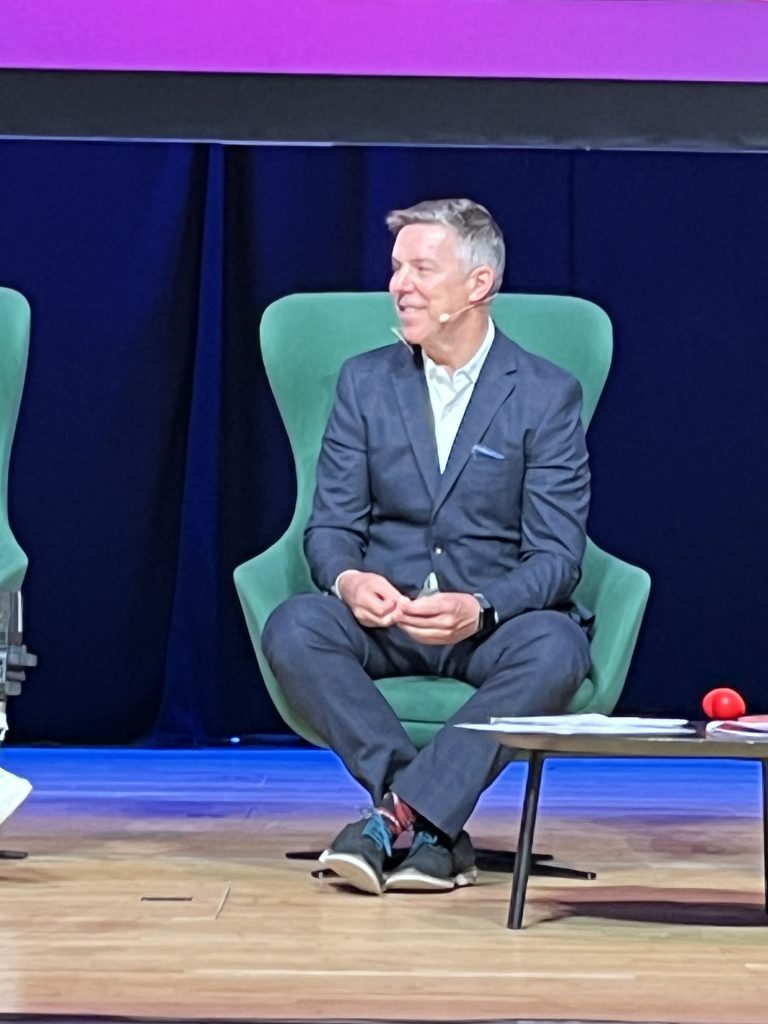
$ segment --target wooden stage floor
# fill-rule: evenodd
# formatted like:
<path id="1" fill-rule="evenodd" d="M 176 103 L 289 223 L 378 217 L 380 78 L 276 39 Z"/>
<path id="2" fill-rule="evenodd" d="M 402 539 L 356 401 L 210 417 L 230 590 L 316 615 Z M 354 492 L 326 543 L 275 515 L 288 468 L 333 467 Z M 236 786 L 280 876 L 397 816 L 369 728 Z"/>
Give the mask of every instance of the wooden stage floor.
<path id="1" fill-rule="evenodd" d="M 751 763 L 554 760 L 546 768 L 536 847 L 556 854 L 559 861 L 599 871 L 595 882 L 532 879 L 523 931 L 505 929 L 510 877 L 485 872 L 476 887 L 451 894 L 362 895 L 310 877 L 311 864 L 284 859 L 285 851 L 321 847 L 366 801 L 332 755 L 321 751 L 253 749 L 182 751 L 5 749 L 0 762 L 34 782 L 34 794 L 3 829 L 0 846 L 29 850 L 25 861 L 0 861 L 0 1013 L 117 1014 L 153 1017 L 447 1020 L 516 1019 L 764 1023 L 768 1018 L 768 930 L 763 912 L 759 772 Z M 517 829 L 525 766 L 514 764 L 484 798 L 469 827 L 476 843 L 509 848 Z"/>

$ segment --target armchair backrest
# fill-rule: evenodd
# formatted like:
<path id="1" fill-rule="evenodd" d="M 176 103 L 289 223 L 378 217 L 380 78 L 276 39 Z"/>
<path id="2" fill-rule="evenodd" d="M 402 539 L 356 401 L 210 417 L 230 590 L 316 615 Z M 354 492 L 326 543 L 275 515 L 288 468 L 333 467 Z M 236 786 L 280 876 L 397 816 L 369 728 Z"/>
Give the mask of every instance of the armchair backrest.
<path id="1" fill-rule="evenodd" d="M 396 342 L 391 329 L 397 322 L 391 298 L 387 292 L 296 294 L 277 300 L 265 311 L 261 326 L 261 347 L 266 371 L 294 453 L 298 488 L 294 527 L 302 528 L 309 515 L 314 488 L 315 468 L 322 436 L 335 395 L 335 383 L 342 363 L 353 355 Z M 546 358 L 571 372 L 581 382 L 584 394 L 583 417 L 585 427 L 589 423 L 608 374 L 612 352 L 612 326 L 606 313 L 593 303 L 573 297 L 518 294 L 500 294 L 493 300 L 492 317 L 502 331 L 523 347 Z"/>
<path id="2" fill-rule="evenodd" d="M 19 590 L 27 567 L 27 558 L 12 534 L 8 520 L 8 479 L 10 455 L 25 377 L 29 342 L 30 310 L 26 300 L 20 293 L 0 286 L 0 590 Z"/>

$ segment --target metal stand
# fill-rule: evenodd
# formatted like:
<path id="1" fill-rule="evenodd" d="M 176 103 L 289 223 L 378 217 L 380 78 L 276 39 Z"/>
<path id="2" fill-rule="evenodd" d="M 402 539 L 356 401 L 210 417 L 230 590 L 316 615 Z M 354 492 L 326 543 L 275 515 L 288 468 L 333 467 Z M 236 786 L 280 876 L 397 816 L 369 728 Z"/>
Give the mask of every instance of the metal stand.
<path id="1" fill-rule="evenodd" d="M 528 876 L 567 878 L 586 880 L 593 880 L 598 876 L 592 871 L 572 868 L 549 863 L 553 858 L 551 854 L 537 854 L 532 852 L 533 834 L 544 759 L 544 754 L 534 751 L 530 755 L 528 772 L 517 852 L 482 848 L 476 849 L 476 864 L 479 869 L 487 871 L 511 873 L 513 878 L 508 927 L 520 928 Z M 318 859 L 322 851 L 318 850 L 290 851 L 285 854 L 286 858 L 294 860 L 313 861 Z M 405 848 L 394 850 L 391 865 L 395 868 L 410 852 Z M 313 877 L 327 877 L 335 873 L 327 869 L 319 869 L 312 872 Z M 768 850 L 768 810 L 763 818 L 766 823 L 766 850 Z M 768 895 L 768 852 L 766 853 L 766 892 Z"/>
<path id="2" fill-rule="evenodd" d="M 765 759 L 761 759 L 762 801 L 763 845 L 764 883 L 765 908 L 768 915 L 768 763 Z"/>
<path id="3" fill-rule="evenodd" d="M 584 880 L 593 880 L 598 876 L 592 871 L 572 868 L 548 863 L 554 855 L 531 853 L 528 876 L 540 877 L 569 878 Z M 476 865 L 479 870 L 513 874 L 518 855 L 515 851 L 500 851 L 480 848 L 476 850 Z M 306 851 L 289 851 L 284 854 L 287 859 L 306 861 L 317 861 L 322 851 L 316 849 Z M 401 863 L 409 851 L 405 848 L 395 850 L 389 865 L 394 869 Z M 335 873 L 330 869 L 322 868 L 309 872 L 313 878 L 333 877 Z M 0 850 L 0 859 L 5 855 Z M 27 856 L 24 854 L 15 856 Z"/>
<path id="4" fill-rule="evenodd" d="M 598 876 L 592 871 L 572 868 L 549 863 L 553 858 L 553 854 L 543 853 L 530 853 L 530 861 L 529 874 L 539 877 L 553 877 L 592 880 Z M 480 870 L 501 873 L 513 874 L 520 852 L 498 850 L 478 847 L 475 851 L 476 857 L 476 865 Z M 285 852 L 286 859 L 305 861 L 313 861 L 319 858 L 322 850 L 300 850 Z M 409 853 L 408 847 L 394 850 L 390 863 L 396 867 Z"/>
<path id="5" fill-rule="evenodd" d="M 585 880 L 594 880 L 597 876 L 594 871 L 573 868 L 550 863 L 553 859 L 553 855 L 531 852 L 530 856 L 529 875 L 540 877 L 567 878 Z M 482 848 L 477 848 L 476 853 L 476 862 L 478 869 L 513 874 L 522 852 L 521 850 L 515 851 L 505 851 Z"/>
<path id="6" fill-rule="evenodd" d="M 25 678 L 25 669 L 37 665 L 37 659 L 35 655 L 29 653 L 23 642 L 23 609 L 21 591 L 0 591 L 0 701 L 5 701 L 7 697 L 19 695 Z"/>
<path id="7" fill-rule="evenodd" d="M 23 629 L 23 609 L 21 591 L 2 591 L 0 595 L 0 716 L 4 724 L 7 698 L 20 694 L 25 677 L 25 669 L 37 665 L 37 659 L 35 655 L 29 653 L 22 641 Z M 27 857 L 26 851 L 0 850 L 0 859 L 23 859 Z M 4 737 L 5 729 L 3 725 L 0 740 Z"/>
<path id="8" fill-rule="evenodd" d="M 528 878 L 530 873 L 533 836 L 535 825 L 540 789 L 544 755 L 538 751 L 532 751 L 529 758 L 528 771 L 518 846 L 518 854 L 515 865 L 507 926 L 512 929 L 519 929 L 521 925 Z"/>

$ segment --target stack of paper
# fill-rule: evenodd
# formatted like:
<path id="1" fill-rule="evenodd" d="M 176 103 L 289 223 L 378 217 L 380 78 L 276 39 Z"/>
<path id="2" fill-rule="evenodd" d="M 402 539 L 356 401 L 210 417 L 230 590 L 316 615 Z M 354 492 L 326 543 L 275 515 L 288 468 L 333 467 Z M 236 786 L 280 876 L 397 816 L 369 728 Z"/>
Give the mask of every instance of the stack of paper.
<path id="1" fill-rule="evenodd" d="M 714 720 L 706 724 L 706 734 L 714 736 L 768 740 L 768 716 L 757 715 L 755 716 L 747 716 L 731 720 Z"/>
<path id="2" fill-rule="evenodd" d="M 518 717 L 492 717 L 487 724 L 462 723 L 459 727 L 489 732 L 518 734 L 529 733 L 569 735 L 673 735 L 695 733 L 695 728 L 688 720 L 682 719 L 608 716 L 600 714 L 568 714 Z"/>

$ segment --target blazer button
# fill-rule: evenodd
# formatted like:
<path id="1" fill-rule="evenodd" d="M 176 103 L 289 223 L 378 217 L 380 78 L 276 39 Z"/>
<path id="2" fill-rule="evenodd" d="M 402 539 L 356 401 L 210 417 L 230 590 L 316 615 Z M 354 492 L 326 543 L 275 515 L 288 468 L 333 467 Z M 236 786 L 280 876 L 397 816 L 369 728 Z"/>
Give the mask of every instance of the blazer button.
<path id="1" fill-rule="evenodd" d="M 436 555 L 442 555 L 444 550 L 442 546 L 438 545 L 436 545 L 433 550 Z"/>

